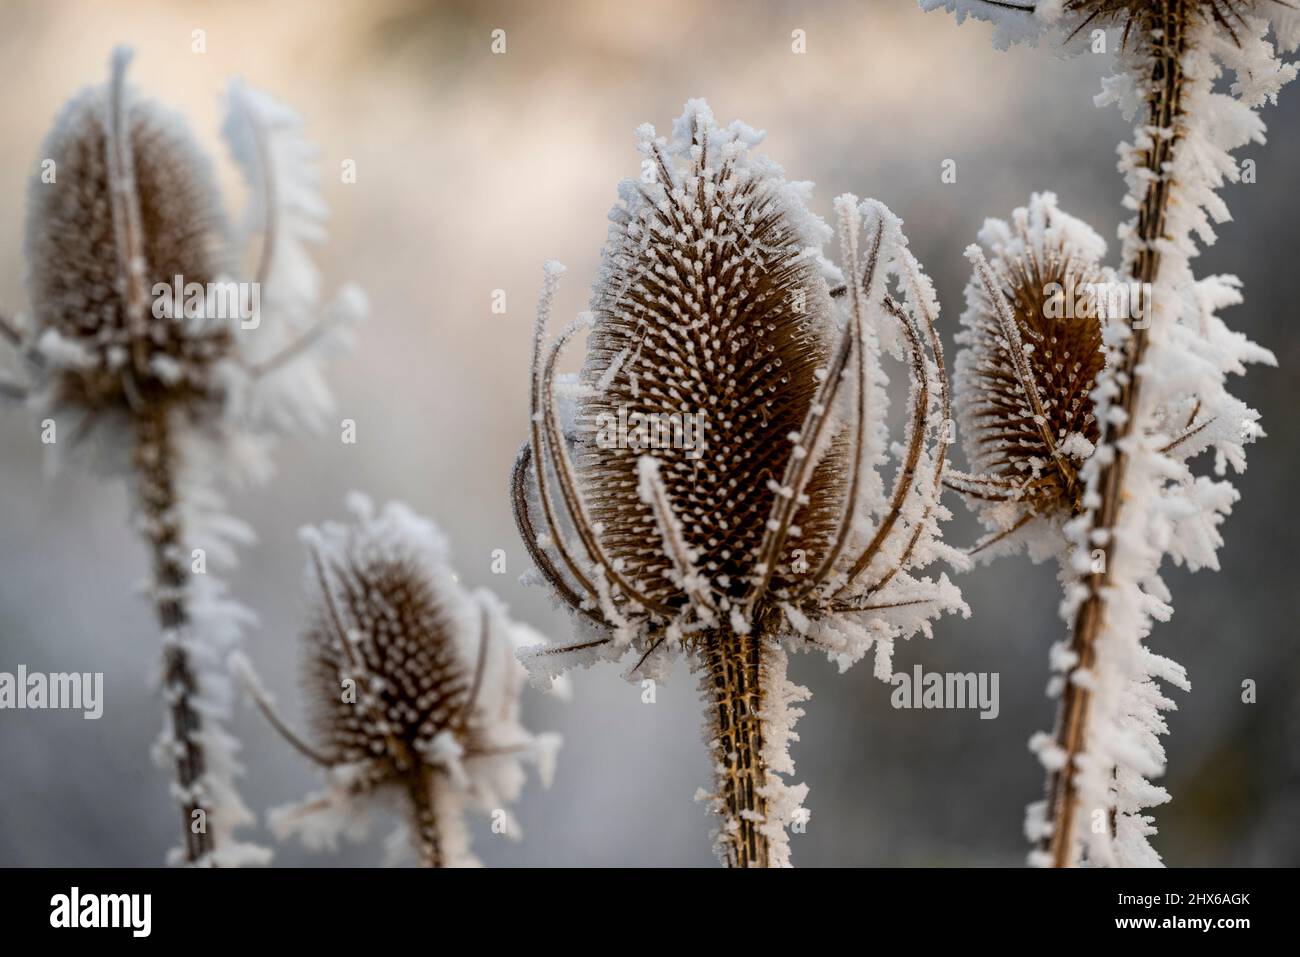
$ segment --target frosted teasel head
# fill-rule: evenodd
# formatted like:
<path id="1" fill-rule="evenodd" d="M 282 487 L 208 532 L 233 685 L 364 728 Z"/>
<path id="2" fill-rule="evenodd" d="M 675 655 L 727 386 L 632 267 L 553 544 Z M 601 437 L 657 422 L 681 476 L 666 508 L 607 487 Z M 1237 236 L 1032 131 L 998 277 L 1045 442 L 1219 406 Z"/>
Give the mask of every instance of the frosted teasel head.
<path id="1" fill-rule="evenodd" d="M 333 844 L 337 833 L 363 834 L 365 808 L 372 798 L 394 800 L 406 810 L 410 838 L 421 865 L 444 866 L 472 864 L 463 817 L 467 807 L 503 817 L 506 833 L 517 838 L 520 830 L 505 808 L 519 796 L 525 778 L 522 762 L 533 762 L 549 786 L 559 736 L 530 733 L 520 722 L 520 695 L 526 675 L 515 657 L 517 647 L 538 642 L 539 634 L 511 620 L 501 602 L 487 590 L 467 591 L 449 566 L 446 542 L 435 526 L 398 502 L 377 511 L 366 497 L 354 493 L 347 502 L 352 518 L 346 523 L 328 522 L 301 532 L 309 555 L 305 575 L 310 611 L 303 639 L 303 681 L 311 727 L 310 742 L 296 737 L 275 715 L 266 696 L 243 662 L 240 667 L 257 702 L 289 742 L 327 772 L 329 788 L 299 804 L 272 812 L 272 826 L 281 837 L 298 832 L 310 845 Z"/>
<path id="2" fill-rule="evenodd" d="M 667 139 L 647 125 L 637 130 L 644 175 L 622 183 L 589 312 L 546 345 L 546 327 L 563 267 L 548 263 L 534 347 L 531 440 L 517 459 L 512 484 L 517 523 L 541 577 L 592 632 L 574 645 L 524 656 L 530 667 L 552 675 L 584 656 L 618 658 L 631 648 L 638 654 L 632 673 L 677 651 L 703 652 L 721 631 L 786 640 L 800 648 L 819 646 L 846 668 L 876 643 L 878 674 L 887 678 L 893 639 L 927 628 L 930 617 L 964 607 L 948 579 L 915 578 L 914 571 L 941 556 L 961 562 L 938 541 L 940 479 L 947 447 L 948 398 L 932 287 L 907 249 L 900 222 L 881 204 L 843 195 L 836 202 L 843 271 L 828 264 L 820 252 L 832 230 L 806 207 L 810 184 L 788 182 L 779 166 L 752 151 L 762 135 L 741 123 L 718 126 L 704 101 L 690 101 Z M 902 362 L 910 377 L 909 414 L 892 489 L 881 474 L 890 459 L 882 343 Z M 677 421 L 697 416 L 694 443 L 601 440 L 612 424 Z M 555 369 L 564 346 L 581 330 L 589 331 L 585 362 L 577 379 L 559 381 Z"/>
<path id="3" fill-rule="evenodd" d="M 44 408 L 83 414 L 79 436 L 93 426 L 163 407 L 182 412 L 199 427 L 221 432 L 235 425 L 257 428 L 319 423 L 331 400 L 315 360 L 344 337 L 343 326 L 364 314 L 364 300 L 354 287 L 347 287 L 319 317 L 317 278 L 304 244 L 319 240 L 325 212 L 316 185 L 311 147 L 302 139 L 298 117 L 272 99 L 232 82 L 225 133 L 253 193 L 243 226 L 234 229 L 226 216 L 209 161 L 196 144 L 182 116 L 138 95 L 125 79 L 131 53 L 121 47 L 113 53 L 110 82 L 78 94 L 64 107 L 42 147 L 42 162 L 29 190 L 26 252 L 30 321 L 11 333 L 27 362 L 32 381 L 27 393 Z"/>
<path id="4" fill-rule="evenodd" d="M 1108 364 L 1110 327 L 1150 320 L 1150 291 L 1101 264 L 1107 245 L 1089 225 L 1061 210 L 1053 193 L 1039 193 L 1012 213 L 1011 222 L 989 218 L 967 254 L 973 265 L 955 365 L 955 408 L 970 472 L 948 468 L 944 484 L 962 494 L 990 532 L 970 553 L 989 555 L 1025 543 L 1036 558 L 1055 553 L 1064 543 L 1061 525 L 1085 512 L 1087 483 L 1081 472 L 1102 438 L 1096 393 Z M 1156 413 L 1161 452 L 1181 461 L 1212 447 L 1223 460 L 1242 468 L 1241 445 L 1258 434 L 1257 413 L 1219 391 L 1173 394 Z M 1234 287 L 1211 278 L 1199 292 L 1207 306 L 1238 302 Z M 1268 353 L 1246 344 L 1245 360 L 1269 361 Z"/>
<path id="5" fill-rule="evenodd" d="M 1092 392 L 1107 361 L 1103 338 L 1108 308 L 1131 289 L 1118 283 L 1113 272 L 1100 264 L 1107 245 L 1088 225 L 1060 210 L 1053 193 L 1040 193 L 1012 213 L 1011 222 L 990 218 L 967 253 L 974 267 L 967 289 L 956 363 L 955 402 L 965 453 L 973 474 L 950 469 L 944 481 L 963 494 L 994 532 L 975 549 L 980 551 L 1040 519 L 1052 525 L 1082 512 L 1085 484 L 1078 472 L 1101 438 Z"/>

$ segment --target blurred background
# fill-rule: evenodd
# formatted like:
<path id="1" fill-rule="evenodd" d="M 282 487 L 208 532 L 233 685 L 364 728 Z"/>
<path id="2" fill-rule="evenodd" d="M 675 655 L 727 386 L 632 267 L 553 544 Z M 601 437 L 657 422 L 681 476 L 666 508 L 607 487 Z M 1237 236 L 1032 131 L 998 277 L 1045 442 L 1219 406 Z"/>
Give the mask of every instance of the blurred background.
<path id="1" fill-rule="evenodd" d="M 1129 131 L 1117 111 L 1091 105 L 1112 58 L 1094 54 L 1061 63 L 1043 50 L 993 51 L 987 26 L 919 12 L 914 2 L 441 2 L 92 2 L 8 0 L 0 13 L 0 54 L 9 74 L 0 127 L 0 309 L 24 311 L 22 244 L 25 191 L 54 112 L 85 84 L 103 82 L 114 43 L 134 45 L 137 88 L 184 112 L 217 163 L 232 211 L 244 199 L 218 132 L 225 81 L 235 74 L 300 108 L 318 145 L 333 221 L 320 261 L 327 289 L 353 279 L 367 290 L 373 311 L 353 354 L 332 367 L 340 416 L 357 420 L 358 443 L 344 446 L 335 432 L 285 441 L 273 484 L 232 494 L 232 511 L 253 525 L 260 540 L 229 578 L 233 593 L 260 617 L 245 646 L 293 724 L 302 726 L 296 643 L 301 618 L 299 525 L 341 515 L 347 490 L 406 501 L 444 526 L 464 581 L 496 589 L 517 616 L 563 641 L 569 619 L 516 579 L 528 567 L 506 501 L 507 472 L 525 432 L 530 329 L 543 260 L 557 257 L 571 269 L 557 306 L 563 315 L 584 309 L 619 178 L 638 174 L 633 129 L 646 120 L 665 132 L 688 97 L 706 96 L 721 123 L 737 117 L 769 132 L 764 151 L 816 188 L 815 210 L 825 216 L 844 190 L 883 199 L 904 219 L 912 248 L 937 282 L 949 350 L 968 272 L 962 253 L 987 215 L 1004 217 L 1042 188 L 1110 239 L 1123 216 L 1115 146 Z M 1270 144 L 1240 152 L 1257 163 L 1258 182 L 1225 191 L 1234 215 L 1196 269 L 1241 275 L 1248 300 L 1224 318 L 1278 355 L 1281 371 L 1255 368 L 1236 391 L 1261 413 L 1270 437 L 1253 450 L 1216 573 L 1169 572 L 1177 615 L 1150 643 L 1187 666 L 1193 688 L 1170 717 L 1168 786 L 1175 800 L 1157 811 L 1159 850 L 1170 865 L 1300 865 L 1300 704 L 1294 509 L 1300 336 L 1293 325 L 1300 271 L 1286 265 L 1296 253 L 1300 89 L 1287 89 L 1280 107 L 1266 109 Z M 0 712 L 0 865 L 157 865 L 176 840 L 177 815 L 148 753 L 162 716 L 151 686 L 159 644 L 151 610 L 135 590 L 146 574 L 145 552 L 129 531 L 126 488 L 70 468 L 48 475 L 36 421 L 15 408 L 0 411 L 0 671 L 104 671 L 106 710 L 98 722 L 71 712 Z M 1021 865 L 1023 806 L 1042 795 L 1042 774 L 1026 743 L 1053 722 L 1046 649 L 1062 635 L 1055 568 L 1014 556 L 958 579 L 974 617 L 939 621 L 933 641 L 917 638 L 896 650 L 895 668 L 999 672 L 1002 711 L 992 722 L 971 711 L 895 711 L 866 663 L 843 675 L 818 656 L 794 658 L 793 677 L 813 690 L 793 753 L 813 817 L 792 848 L 797 865 Z M 528 692 L 527 721 L 566 737 L 553 788 L 530 782 L 517 809 L 525 839 L 513 844 L 475 822 L 475 850 L 488 865 L 711 865 L 710 818 L 691 796 L 710 779 L 694 679 L 682 664 L 651 706 L 609 666 L 575 674 L 571 704 Z M 318 784 L 311 768 L 241 705 L 233 725 L 245 748 L 244 799 L 258 811 L 299 798 Z M 383 832 L 329 856 L 281 845 L 280 864 L 378 864 Z M 950 541 L 973 542 L 979 530 L 954 498 Z M 491 574 L 491 552 L 508 552 L 508 574 Z M 1257 681 L 1258 703 L 1241 703 L 1241 681 Z M 956 160 L 957 182 L 940 184 L 943 160 Z M 494 29 L 506 30 L 507 53 L 490 52 Z M 340 163 L 356 161 L 356 183 L 340 182 Z M 793 30 L 806 31 L 807 53 L 791 53 Z M 506 290 L 507 314 L 490 311 L 495 289 Z M 190 52 L 193 30 L 206 31 L 206 53 Z"/>

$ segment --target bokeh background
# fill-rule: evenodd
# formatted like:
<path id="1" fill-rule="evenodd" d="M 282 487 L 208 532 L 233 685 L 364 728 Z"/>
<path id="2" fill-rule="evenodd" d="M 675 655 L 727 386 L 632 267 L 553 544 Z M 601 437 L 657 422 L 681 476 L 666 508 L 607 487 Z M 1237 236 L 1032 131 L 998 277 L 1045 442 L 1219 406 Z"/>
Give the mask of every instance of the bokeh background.
<path id="1" fill-rule="evenodd" d="M 243 199 L 217 132 L 225 80 L 237 74 L 300 108 L 318 144 L 333 224 L 320 258 L 327 287 L 354 279 L 367 289 L 373 311 L 353 354 L 333 367 L 340 416 L 357 420 L 358 444 L 342 445 L 336 432 L 286 441 L 272 485 L 235 492 L 230 505 L 260 536 L 229 583 L 260 619 L 246 646 L 290 718 L 301 725 L 295 643 L 301 617 L 299 525 L 339 515 L 348 489 L 401 500 L 436 518 L 451 537 L 463 580 L 496 588 L 517 615 L 562 640 L 569 622 L 541 593 L 516 581 L 527 565 L 506 502 L 506 474 L 525 431 L 530 323 L 543 260 L 557 257 L 571 268 L 559 311 L 583 309 L 619 178 L 638 172 L 632 130 L 646 120 L 665 130 L 689 97 L 706 96 L 721 121 L 738 117 L 769 132 L 765 149 L 796 178 L 815 180 L 818 213 L 844 190 L 882 198 L 904 219 L 912 247 L 937 281 L 949 349 L 967 275 L 961 253 L 987 215 L 1005 216 L 1035 189 L 1054 188 L 1065 207 L 1111 238 L 1122 216 L 1114 146 L 1128 131 L 1117 111 L 1091 105 L 1112 58 L 1090 54 L 1062 63 L 1043 50 L 993 51 L 987 26 L 919 12 L 913 0 L 838 2 L 442 2 L 94 2 L 7 0 L 0 12 L 0 55 L 8 77 L 0 118 L 0 308 L 21 312 L 24 197 L 48 123 L 69 95 L 105 77 L 111 45 L 132 43 L 136 86 L 183 111 L 216 158 L 232 209 Z M 1150 643 L 1188 666 L 1193 692 L 1176 696 L 1158 847 L 1170 865 L 1300 864 L 1300 702 L 1295 558 L 1299 335 L 1295 329 L 1299 88 L 1266 112 L 1271 142 L 1242 152 L 1257 163 L 1259 182 L 1226 190 L 1234 215 L 1197 269 L 1241 275 L 1248 298 L 1227 320 L 1277 353 L 1281 370 L 1254 369 L 1238 390 L 1262 414 L 1270 437 L 1253 451 L 1217 574 L 1169 572 L 1178 612 Z M 107 710 L 97 723 L 68 712 L 0 712 L 0 865 L 156 865 L 176 839 L 177 816 L 147 752 L 162 719 L 150 686 L 159 644 L 150 610 L 135 589 L 146 573 L 145 554 L 128 530 L 125 486 L 68 468 L 50 476 L 31 415 L 0 409 L 0 669 L 104 671 Z M 1046 648 L 1062 635 L 1055 569 L 1012 557 L 959 579 L 974 617 L 940 621 L 934 638 L 899 646 L 896 667 L 1000 672 L 1001 716 L 988 722 L 972 711 L 895 711 L 867 665 L 842 674 L 814 655 L 794 659 L 793 674 L 814 691 L 793 750 L 813 818 L 792 845 L 798 865 L 1018 865 L 1024 861 L 1023 806 L 1041 795 L 1042 775 L 1026 741 L 1052 724 Z M 554 788 L 530 783 L 518 808 L 525 839 L 513 844 L 476 823 L 476 850 L 488 865 L 711 865 L 710 819 L 691 795 L 710 778 L 694 681 L 682 665 L 651 706 L 611 666 L 578 673 L 567 705 L 531 692 L 525 708 L 532 726 L 566 736 Z M 233 724 L 246 746 L 245 798 L 257 810 L 299 798 L 316 784 L 312 770 L 244 706 Z M 379 834 L 329 856 L 281 846 L 282 864 L 379 863 Z M 972 542 L 978 530 L 955 499 L 951 541 Z M 508 575 L 490 573 L 494 548 L 509 553 Z M 1240 702 L 1242 679 L 1258 682 L 1258 704 Z M 506 29 L 507 53 L 491 54 L 490 32 Z M 492 290 L 507 290 L 507 314 L 490 312 Z M 957 183 L 940 184 L 943 160 L 957 161 Z M 339 182 L 344 159 L 357 161 L 357 183 Z M 806 30 L 807 54 L 791 53 L 793 29 Z M 206 53 L 191 53 L 192 30 L 206 30 Z"/>

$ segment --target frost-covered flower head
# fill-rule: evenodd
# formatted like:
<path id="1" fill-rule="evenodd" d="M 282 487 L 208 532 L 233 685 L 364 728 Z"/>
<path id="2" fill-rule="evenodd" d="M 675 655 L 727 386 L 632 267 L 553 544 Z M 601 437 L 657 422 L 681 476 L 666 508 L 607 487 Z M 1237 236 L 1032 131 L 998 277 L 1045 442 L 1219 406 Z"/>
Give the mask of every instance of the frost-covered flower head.
<path id="1" fill-rule="evenodd" d="M 153 281 L 178 274 L 205 286 L 227 272 L 227 227 L 209 164 L 195 144 L 183 119 L 150 101 L 134 98 L 125 85 L 126 54 L 115 55 L 111 83 L 82 92 L 65 106 L 43 146 L 42 155 L 52 161 L 53 183 L 36 178 L 30 187 L 27 238 L 27 281 L 38 353 L 51 368 L 56 402 L 95 411 L 126 407 L 132 403 L 170 401 L 193 406 L 218 402 L 212 368 L 234 352 L 231 331 L 227 324 L 153 320 L 151 313 Z"/>
<path id="2" fill-rule="evenodd" d="M 938 310 L 932 287 L 906 246 L 899 220 L 880 203 L 842 196 L 836 202 L 843 271 L 822 258 L 831 229 L 807 208 L 811 184 L 786 181 L 780 166 L 753 151 L 762 135 L 742 123 L 719 126 L 704 101 L 693 100 L 665 139 L 647 124 L 637 131 L 643 175 L 622 183 L 589 312 L 544 349 L 544 334 L 563 267 L 548 263 L 534 347 L 531 441 L 516 463 L 513 488 L 518 526 L 541 575 L 593 634 L 569 649 L 545 649 L 526 658 L 530 666 L 549 675 L 579 660 L 636 653 L 634 672 L 660 671 L 682 649 L 703 667 L 709 696 L 734 693 L 727 657 L 741 653 L 755 670 L 785 641 L 798 648 L 820 647 L 846 668 L 875 645 L 877 673 L 888 678 L 893 641 L 925 628 L 941 612 L 964 607 L 949 580 L 917 577 L 914 572 L 947 553 L 938 541 L 938 521 L 948 515 L 938 500 L 947 440 L 948 391 L 934 319 Z M 911 380 L 909 417 L 892 490 L 881 475 L 890 459 L 882 349 L 901 360 Z M 726 772 L 719 797 L 731 822 L 767 819 L 771 838 L 794 804 L 759 772 L 758 795 L 771 797 L 770 808 L 735 803 L 743 774 Z M 769 855 L 743 833 L 748 824 L 724 824 L 723 855 L 731 864 L 784 860 L 783 834 Z M 567 341 L 588 330 L 586 361 L 577 379 L 556 380 L 557 361 Z M 784 659 L 750 677 L 751 710 L 763 708 L 763 674 L 784 682 Z M 785 741 L 784 700 L 766 742 Z M 736 729 L 723 721 L 718 740 L 730 741 Z M 767 765 L 783 769 L 789 760 L 774 752 Z"/>
<path id="3" fill-rule="evenodd" d="M 125 81 L 130 51 L 117 49 L 109 83 L 85 90 L 66 104 L 43 145 L 41 169 L 29 188 L 26 252 L 30 320 L 22 342 L 39 407 L 82 415 L 83 428 L 121 423 L 147 408 L 175 411 L 208 433 L 261 432 L 299 425 L 319 425 L 331 402 L 316 361 L 326 340 L 341 338 L 340 326 L 364 314 L 364 302 L 356 288 L 346 287 L 318 325 L 319 280 L 305 247 L 321 239 L 325 210 L 317 191 L 313 148 L 302 139 L 297 115 L 268 97 L 235 81 L 230 89 L 226 137 L 252 188 L 252 203 L 238 228 L 227 219 L 209 161 L 196 144 L 182 116 L 138 95 Z"/>
<path id="4" fill-rule="evenodd" d="M 1084 488 L 1078 472 L 1098 441 L 1099 429 L 1091 393 L 1106 362 L 1102 333 L 1108 304 L 1122 291 L 1112 271 L 1099 264 L 1107 245 L 1089 226 L 1059 209 L 1054 193 L 1041 193 L 1013 212 L 1011 221 L 988 219 L 979 235 L 981 245 L 967 251 L 975 267 L 967 289 L 956 367 L 955 401 L 965 454 L 975 475 L 948 470 L 947 483 L 967 496 L 990 526 L 1017 530 L 1038 516 L 1054 523 L 1080 513 Z"/>
<path id="5" fill-rule="evenodd" d="M 751 151 L 761 135 L 740 123 L 719 128 L 703 101 L 692 101 L 666 141 L 645 125 L 637 133 L 650 178 L 623 182 L 588 315 L 566 329 L 543 355 L 545 324 L 563 267 L 548 264 L 535 353 L 534 439 L 517 462 L 515 490 L 521 528 L 542 573 L 581 616 L 613 629 L 611 645 L 690 645 L 718 628 L 809 631 L 809 619 L 860 611 L 919 588 L 905 573 L 936 558 L 937 477 L 943 466 L 947 388 L 932 322 L 937 309 L 931 286 L 906 248 L 900 221 L 881 204 L 845 196 L 836 201 L 846 272 L 829 265 L 820 254 L 831 230 L 805 206 L 810 184 L 787 182 L 779 166 Z M 911 415 L 902 456 L 907 474 L 888 495 L 878 471 L 887 461 L 881 338 L 912 373 Z M 556 384 L 555 367 L 562 346 L 581 329 L 590 329 L 586 361 L 578 380 Z M 545 526 L 535 525 L 524 473 L 533 477 Z M 556 390 L 576 403 L 576 415 L 564 423 Z"/>
<path id="6" fill-rule="evenodd" d="M 437 866 L 472 864 L 463 818 L 465 806 L 501 816 L 525 783 L 521 760 L 537 762 L 543 782 L 549 785 L 558 735 L 529 733 L 520 722 L 520 693 L 526 677 L 514 654 L 519 645 L 538 643 L 540 635 L 510 619 L 500 601 L 485 589 L 465 590 L 448 564 L 447 543 L 433 524 L 396 502 L 377 512 L 367 498 L 355 493 L 348 498 L 349 523 L 328 522 L 301 532 L 309 554 L 305 576 L 310 603 L 309 622 L 303 638 L 303 677 L 312 731 L 310 744 L 297 740 L 271 713 L 263 692 L 253 682 L 252 689 L 275 725 L 296 746 L 328 771 L 330 790 L 299 805 L 273 812 L 272 825 L 281 836 L 297 831 L 311 844 L 332 843 L 337 830 L 354 831 L 363 823 L 366 800 L 376 795 L 396 798 L 407 810 L 411 838 L 421 864 Z M 503 817 L 507 833 L 518 837 L 518 825 Z"/>

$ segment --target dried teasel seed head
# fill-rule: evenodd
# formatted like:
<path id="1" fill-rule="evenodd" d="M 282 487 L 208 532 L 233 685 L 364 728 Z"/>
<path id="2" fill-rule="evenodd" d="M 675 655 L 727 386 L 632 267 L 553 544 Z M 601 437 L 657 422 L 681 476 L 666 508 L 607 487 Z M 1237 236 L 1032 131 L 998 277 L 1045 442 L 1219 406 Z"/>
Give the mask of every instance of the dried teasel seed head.
<path id="1" fill-rule="evenodd" d="M 589 312 L 546 345 L 546 329 L 563 266 L 548 263 L 535 338 L 530 442 L 516 461 L 511 485 L 517 524 L 542 577 L 599 634 L 569 650 L 616 654 L 632 645 L 643 653 L 636 672 L 660 647 L 697 651 L 720 629 L 774 636 L 790 629 L 813 641 L 808 628 L 841 615 L 907 607 L 888 627 L 905 636 L 925 616 L 961 606 L 947 580 L 914 579 L 910 573 L 953 553 L 939 546 L 939 523 L 948 516 L 938 500 L 950 423 L 950 398 L 935 321 L 939 311 L 932 285 L 907 247 L 901 221 L 881 203 L 845 194 L 834 201 L 843 264 L 831 267 L 820 251 L 832 232 L 805 204 L 810 184 L 787 182 L 780 167 L 753 149 L 762 136 L 740 122 L 720 128 L 703 100 L 691 100 L 668 138 L 658 138 L 648 124 L 637 130 L 644 159 L 641 178 L 622 182 Z M 885 352 L 904 363 L 912 387 L 903 443 L 891 448 L 886 427 Z M 577 377 L 557 385 L 555 366 L 566 345 L 580 328 L 588 328 L 586 363 Z M 826 647 L 842 662 L 855 661 L 880 633 L 864 626 L 849 640 L 841 628 Z M 563 668 L 556 650 L 529 659 L 529 667 L 547 674 Z M 881 474 L 896 450 L 899 467 L 891 490 Z"/>
<path id="2" fill-rule="evenodd" d="M 124 83 L 129 53 L 115 52 L 111 82 L 85 91 L 67 104 L 45 140 L 41 157 L 54 162 L 51 181 L 36 176 L 30 188 L 26 235 L 27 279 L 37 353 L 49 371 L 54 402 L 90 411 L 112 411 L 143 400 L 195 402 L 213 398 L 212 366 L 231 350 L 229 329 L 211 320 L 155 318 L 154 283 L 173 285 L 176 276 L 205 287 L 222 275 L 227 230 L 210 167 L 179 116 L 135 95 Z"/>
<path id="3" fill-rule="evenodd" d="M 313 725 L 320 745 L 346 763 L 373 763 L 376 778 L 393 779 L 411 770 L 440 733 L 461 734 L 457 721 L 468 699 L 472 666 L 462 659 L 455 647 L 454 626 L 413 557 L 398 555 L 362 558 L 344 568 L 320 567 L 320 601 L 314 614 L 315 622 L 305 635 L 308 696 L 315 706 Z M 340 626 L 348 629 L 340 639 Z"/>
<path id="4" fill-rule="evenodd" d="M 304 677 L 313 711 L 312 724 L 319 749 L 341 763 L 370 765 L 373 780 L 392 780 L 411 772 L 444 733 L 468 744 L 470 698 L 482 621 L 446 568 L 445 543 L 435 529 L 399 505 L 391 505 L 377 519 L 362 502 L 355 506 L 361 521 L 348 527 L 334 523 L 303 532 L 310 552 L 306 576 L 312 600 L 311 624 L 304 636 Z"/>
<path id="5" fill-rule="evenodd" d="M 461 817 L 466 805 L 495 813 L 518 797 L 524 778 L 520 760 L 537 762 L 543 783 L 549 784 L 558 736 L 529 733 L 520 722 L 520 695 L 526 676 L 515 655 L 518 646 L 538 642 L 537 633 L 510 620 L 503 605 L 486 590 L 466 591 L 448 565 L 446 542 L 433 524 L 396 502 L 377 512 L 367 498 L 356 493 L 348 498 L 352 522 L 329 522 L 302 532 L 310 556 L 305 574 L 311 603 L 311 621 L 304 635 L 304 682 L 311 718 L 312 744 L 301 742 L 276 719 L 262 691 L 252 688 L 259 704 L 290 742 L 330 772 L 331 787 L 324 796 L 275 813 L 272 826 L 281 834 L 300 829 L 306 839 L 331 825 L 353 832 L 359 799 L 374 794 L 403 797 L 420 863 L 438 866 L 472 862 Z M 318 813 L 341 821 L 310 821 Z"/>
<path id="6" fill-rule="evenodd" d="M 799 433 L 820 385 L 818 370 L 826 367 L 834 324 L 828 288 L 813 252 L 828 238 L 826 228 L 805 210 L 799 188 L 745 154 L 754 134 L 740 124 L 719 129 L 702 103 L 689 104 L 672 143 L 656 142 L 645 127 L 640 144 L 654 181 L 624 184 L 624 204 L 616 209 L 591 303 L 593 326 L 580 382 L 591 388 L 579 402 L 578 474 L 611 559 L 654 600 L 675 607 L 688 601 L 674 580 L 651 503 L 640 493 L 639 458 L 651 455 L 696 568 L 722 596 L 738 600 L 751 580 L 779 481 L 797 448 L 789 436 Z M 836 478 L 844 455 L 837 447 L 820 462 L 798 519 L 803 535 L 789 546 L 803 548 L 814 565 L 839 512 Z M 778 559 L 777 588 L 790 564 L 790 548 Z M 607 438 L 623 422 L 626 442 Z"/>
<path id="7" fill-rule="evenodd" d="M 1053 193 L 1033 194 L 1027 207 L 1015 209 L 1011 222 L 988 220 L 979 237 L 990 258 L 971 250 L 977 266 L 966 291 L 967 306 L 957 340 L 962 347 L 956 360 L 955 395 L 964 450 L 974 475 L 951 474 L 949 481 L 981 509 L 991 503 L 1014 502 L 1018 520 L 1037 515 L 1065 516 L 1079 512 L 1084 488 L 1076 472 L 1100 439 L 1091 393 L 1106 362 L 1103 340 L 1104 315 L 1111 291 L 1118 289 L 1112 274 L 1099 264 L 1106 243 L 1089 226 L 1060 210 Z"/>

